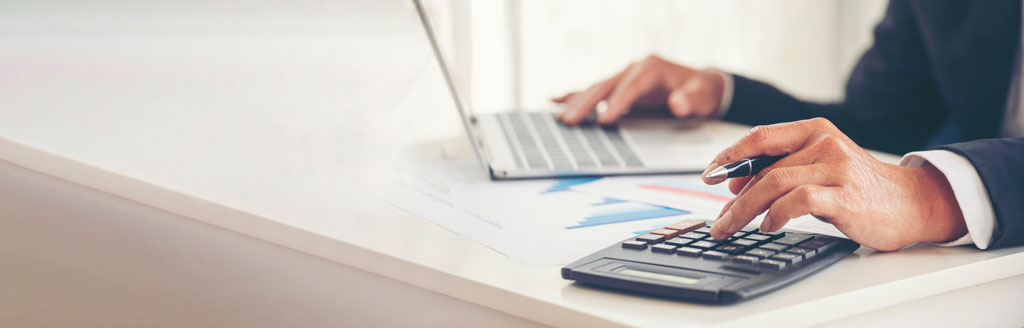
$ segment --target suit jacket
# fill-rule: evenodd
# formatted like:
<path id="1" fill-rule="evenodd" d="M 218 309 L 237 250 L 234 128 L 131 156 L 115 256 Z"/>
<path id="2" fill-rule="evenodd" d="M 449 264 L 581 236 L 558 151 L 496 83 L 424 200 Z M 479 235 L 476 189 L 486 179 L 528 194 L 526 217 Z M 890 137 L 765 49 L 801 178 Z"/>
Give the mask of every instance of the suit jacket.
<path id="1" fill-rule="evenodd" d="M 991 248 L 1024 244 L 1024 138 L 986 139 L 999 137 L 1021 32 L 1021 0 L 954 1 L 892 0 L 883 19 L 875 29 L 875 42 L 859 61 L 847 82 L 845 99 L 838 103 L 823 104 L 800 101 L 767 84 L 741 76 L 734 76 L 734 94 L 730 108 L 724 119 L 746 124 L 757 125 L 819 117 L 828 118 L 862 147 L 897 153 L 919 150 L 946 124 L 952 124 L 957 139 L 965 142 L 937 147 L 964 156 L 975 166 L 989 193 L 997 220 Z"/>

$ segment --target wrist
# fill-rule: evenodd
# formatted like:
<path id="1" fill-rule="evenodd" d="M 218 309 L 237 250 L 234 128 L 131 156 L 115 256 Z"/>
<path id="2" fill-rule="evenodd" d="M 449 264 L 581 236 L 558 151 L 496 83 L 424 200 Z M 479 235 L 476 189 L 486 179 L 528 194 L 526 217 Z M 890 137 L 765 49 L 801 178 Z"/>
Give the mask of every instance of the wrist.
<path id="1" fill-rule="evenodd" d="M 948 181 L 944 174 L 931 164 L 927 163 L 920 167 L 912 168 L 916 185 L 914 198 L 921 210 L 919 212 L 922 216 L 918 226 L 921 231 L 919 242 L 944 242 L 954 240 L 961 237 L 967 233 L 966 225 L 959 205 Z"/>

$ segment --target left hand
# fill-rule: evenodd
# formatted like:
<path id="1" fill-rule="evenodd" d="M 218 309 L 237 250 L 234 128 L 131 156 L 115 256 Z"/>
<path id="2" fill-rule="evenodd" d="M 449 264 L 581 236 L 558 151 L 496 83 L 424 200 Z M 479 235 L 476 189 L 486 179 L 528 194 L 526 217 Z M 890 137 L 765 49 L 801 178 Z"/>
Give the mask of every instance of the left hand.
<path id="1" fill-rule="evenodd" d="M 917 168 L 909 168 L 880 162 L 856 144 L 826 119 L 818 118 L 809 120 L 755 127 L 744 137 L 718 155 L 703 176 L 706 183 L 715 184 L 725 181 L 706 179 L 707 172 L 720 165 L 759 155 L 789 155 L 753 177 L 732 179 L 729 189 L 738 196 L 727 203 L 709 232 L 715 239 L 725 239 L 748 224 L 754 217 L 769 210 L 760 227 L 761 231 L 775 231 L 783 227 L 790 219 L 809 214 L 834 225 L 851 239 L 865 246 L 884 251 L 897 250 L 916 242 L 942 242 L 956 239 L 966 234 L 966 227 L 952 190 L 943 174 L 930 165 Z"/>

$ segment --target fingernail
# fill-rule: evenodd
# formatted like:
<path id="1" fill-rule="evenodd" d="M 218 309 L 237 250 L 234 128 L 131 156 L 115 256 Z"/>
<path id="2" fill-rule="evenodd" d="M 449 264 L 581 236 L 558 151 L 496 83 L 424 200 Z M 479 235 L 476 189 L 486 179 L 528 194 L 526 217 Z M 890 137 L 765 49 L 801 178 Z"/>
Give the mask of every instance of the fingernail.
<path id="1" fill-rule="evenodd" d="M 709 172 L 715 168 L 719 167 L 718 166 L 716 161 L 715 163 L 714 161 L 710 163 L 703 172 L 701 176 L 704 177 L 706 177 Z"/>
<path id="2" fill-rule="evenodd" d="M 716 231 L 717 239 L 726 239 L 728 232 L 728 230 L 731 226 L 732 217 L 731 210 L 729 210 L 718 219 L 715 222 L 712 229 Z"/>

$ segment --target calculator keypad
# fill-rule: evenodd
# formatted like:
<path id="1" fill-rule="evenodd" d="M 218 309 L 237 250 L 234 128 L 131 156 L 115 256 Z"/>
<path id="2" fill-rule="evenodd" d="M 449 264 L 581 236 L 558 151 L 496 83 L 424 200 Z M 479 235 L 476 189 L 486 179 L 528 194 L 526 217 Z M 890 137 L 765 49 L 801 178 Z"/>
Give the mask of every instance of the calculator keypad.
<path id="1" fill-rule="evenodd" d="M 836 245 L 839 239 L 833 237 L 787 232 L 762 233 L 755 227 L 745 227 L 730 239 L 719 241 L 711 238 L 705 222 L 700 220 L 685 220 L 623 242 L 621 248 L 642 251 L 650 247 L 651 252 L 665 254 L 675 254 L 680 256 L 699 258 L 714 261 L 725 261 L 770 270 L 781 270 L 801 262 Z"/>

